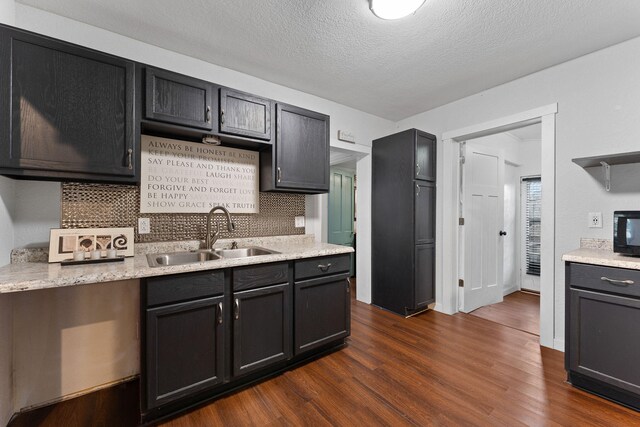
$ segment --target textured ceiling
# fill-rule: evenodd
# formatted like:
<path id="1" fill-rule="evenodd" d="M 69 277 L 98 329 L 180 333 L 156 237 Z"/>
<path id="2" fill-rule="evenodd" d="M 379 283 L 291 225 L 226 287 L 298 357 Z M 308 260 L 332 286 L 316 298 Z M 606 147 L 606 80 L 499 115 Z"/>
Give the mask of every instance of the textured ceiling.
<path id="1" fill-rule="evenodd" d="M 594 51 L 640 35 L 640 0 L 428 0 L 416 14 L 396 21 L 383 21 L 369 12 L 367 0 L 112 0 L 17 0 L 23 3 L 143 41 L 341 103 L 392 120 L 398 120 Z"/>

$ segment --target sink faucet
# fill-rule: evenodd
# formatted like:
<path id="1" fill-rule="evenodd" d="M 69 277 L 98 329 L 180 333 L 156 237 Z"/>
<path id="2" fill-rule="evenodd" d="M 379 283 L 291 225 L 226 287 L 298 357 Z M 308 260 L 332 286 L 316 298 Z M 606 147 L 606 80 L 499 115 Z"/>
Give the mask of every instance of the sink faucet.
<path id="1" fill-rule="evenodd" d="M 227 223 L 227 228 L 229 232 L 233 232 L 235 228 L 235 225 L 231 218 L 229 211 L 225 207 L 221 206 L 216 206 L 211 209 L 207 216 L 206 232 L 205 245 L 206 249 L 212 249 L 213 244 L 215 243 L 218 238 L 219 234 L 219 226 L 220 225 L 216 224 L 216 230 L 212 233 L 211 229 L 211 225 L 212 217 L 216 210 L 220 210 L 226 215 Z"/>

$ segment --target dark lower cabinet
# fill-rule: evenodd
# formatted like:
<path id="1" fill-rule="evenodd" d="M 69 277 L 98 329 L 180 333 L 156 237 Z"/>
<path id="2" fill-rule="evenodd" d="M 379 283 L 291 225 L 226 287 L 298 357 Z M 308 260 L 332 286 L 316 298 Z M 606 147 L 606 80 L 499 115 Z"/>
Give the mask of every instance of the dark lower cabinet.
<path id="1" fill-rule="evenodd" d="M 141 404 L 143 413 L 211 388 L 222 383 L 224 378 L 225 354 L 224 288 L 225 284 L 224 273 L 220 271 L 167 276 L 145 279 L 141 290 L 142 326 L 142 377 L 143 393 Z"/>
<path id="2" fill-rule="evenodd" d="M 224 329 L 222 320 L 223 296 L 157 307 L 146 311 L 147 351 L 146 359 L 147 373 L 147 407 L 152 408 L 192 394 L 222 383 L 224 362 Z"/>
<path id="3" fill-rule="evenodd" d="M 435 301 L 434 287 L 435 279 L 435 244 L 428 244 L 426 245 L 417 245 L 415 248 L 415 285 L 414 289 L 415 295 L 415 309 L 420 310 L 426 308 L 431 303 Z"/>
<path id="4" fill-rule="evenodd" d="M 640 410 L 640 370 L 637 366 L 640 355 L 640 313 L 640 292 L 637 284 L 640 280 L 640 271 L 571 263 L 566 264 L 567 285 L 566 320 L 566 344 L 565 359 L 570 381 L 573 385 L 604 396 Z"/>
<path id="5" fill-rule="evenodd" d="M 348 274 L 342 274 L 295 282 L 295 321 L 294 328 L 295 332 L 294 353 L 298 355 L 336 340 L 344 338 L 350 335 L 350 285 L 348 279 Z"/>
<path id="6" fill-rule="evenodd" d="M 77 180 L 135 182 L 138 174 L 138 152 L 137 122 L 135 118 L 135 67 L 133 62 L 96 51 L 9 27 L 0 26 L 0 173 L 12 176 L 64 180 Z"/>
<path id="7" fill-rule="evenodd" d="M 246 374 L 265 367 L 276 362 L 286 360 L 291 357 L 291 313 L 289 283 L 277 285 L 234 293 L 233 350 L 233 375 L 238 376 Z"/>
<path id="8" fill-rule="evenodd" d="M 143 279 L 141 289 L 141 322 L 142 326 L 141 361 L 141 420 L 146 422 L 171 414 L 229 392 L 326 351 L 337 348 L 350 333 L 350 300 L 348 278 L 350 253 L 290 261 L 249 265 L 228 269 L 179 274 Z"/>

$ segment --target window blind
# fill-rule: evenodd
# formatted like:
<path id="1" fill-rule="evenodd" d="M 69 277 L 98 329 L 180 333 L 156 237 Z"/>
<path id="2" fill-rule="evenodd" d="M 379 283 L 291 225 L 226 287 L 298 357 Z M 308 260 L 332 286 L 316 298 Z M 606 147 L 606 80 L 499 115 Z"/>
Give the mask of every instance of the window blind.
<path id="1" fill-rule="evenodd" d="M 525 224 L 526 242 L 526 274 L 540 276 L 540 252 L 541 230 L 541 193 L 542 189 L 540 177 L 523 179 L 525 182 L 526 194 L 526 220 Z"/>

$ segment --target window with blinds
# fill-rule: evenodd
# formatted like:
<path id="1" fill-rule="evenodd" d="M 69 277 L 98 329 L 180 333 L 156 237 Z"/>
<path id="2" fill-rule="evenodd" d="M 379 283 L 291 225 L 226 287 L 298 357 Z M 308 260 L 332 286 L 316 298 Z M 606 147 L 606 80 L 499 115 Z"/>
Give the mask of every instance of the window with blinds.
<path id="1" fill-rule="evenodd" d="M 526 263 L 526 274 L 540 276 L 540 252 L 541 230 L 541 193 L 542 189 L 540 176 L 533 178 L 524 178 L 525 188 L 525 231 Z"/>

